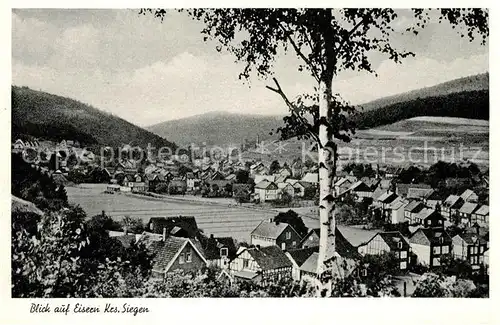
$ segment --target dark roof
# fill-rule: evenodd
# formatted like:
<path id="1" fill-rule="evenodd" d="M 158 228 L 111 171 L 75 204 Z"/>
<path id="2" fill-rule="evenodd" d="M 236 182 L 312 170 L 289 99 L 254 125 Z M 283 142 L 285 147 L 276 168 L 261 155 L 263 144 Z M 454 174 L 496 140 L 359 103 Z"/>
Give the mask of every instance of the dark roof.
<path id="1" fill-rule="evenodd" d="M 260 267 L 263 271 L 274 269 L 286 267 L 292 267 L 292 263 L 281 249 L 277 246 L 270 246 L 266 247 L 261 247 L 259 248 L 255 247 L 246 249 L 248 252 Z"/>
<path id="2" fill-rule="evenodd" d="M 443 207 L 453 208 L 455 209 L 460 208 L 461 205 L 463 205 L 464 201 L 460 196 L 454 195 L 449 195 L 443 203 Z"/>
<path id="3" fill-rule="evenodd" d="M 163 228 L 166 228 L 166 232 L 170 233 L 174 227 L 179 227 L 187 233 L 187 237 L 191 238 L 195 238 L 198 233 L 198 229 L 195 217 L 189 216 L 181 216 L 177 217 L 154 217 L 149 220 L 148 225 L 148 229 L 153 232 L 159 234 L 163 234 Z"/>
<path id="4" fill-rule="evenodd" d="M 412 201 L 407 205 L 405 206 L 404 210 L 413 213 L 417 213 L 421 211 L 424 207 L 423 203 L 419 201 Z"/>
<path id="5" fill-rule="evenodd" d="M 407 249 L 409 246 L 408 242 L 405 239 L 401 233 L 397 231 L 392 231 L 394 232 L 382 232 L 378 234 L 386 243 L 390 248 L 392 250 L 398 250 L 398 243 L 402 241 L 403 249 Z"/>
<path id="6" fill-rule="evenodd" d="M 168 237 L 165 241 L 161 240 L 152 242 L 149 248 L 154 255 L 153 260 L 153 270 L 161 272 L 169 271 L 167 268 L 176 255 L 184 246 L 188 241 L 188 239 L 173 237 Z"/>
<path id="7" fill-rule="evenodd" d="M 465 232 L 463 233 L 456 236 L 458 236 L 464 240 L 467 244 L 473 244 L 477 241 L 479 241 L 479 244 L 487 244 L 487 240 L 482 236 L 476 233 L 469 232 Z"/>
<path id="8" fill-rule="evenodd" d="M 231 260 L 235 258 L 237 251 L 233 238 L 229 237 L 210 237 L 202 242 L 202 246 L 206 259 L 210 260 L 219 259 L 220 257 L 220 248 L 228 248 L 228 258 Z"/>
<path id="9" fill-rule="evenodd" d="M 292 250 L 288 251 L 288 252 L 292 258 L 299 267 L 309 258 L 309 256 L 315 252 L 319 252 L 319 246 L 315 246 L 313 247 L 305 248 Z"/>

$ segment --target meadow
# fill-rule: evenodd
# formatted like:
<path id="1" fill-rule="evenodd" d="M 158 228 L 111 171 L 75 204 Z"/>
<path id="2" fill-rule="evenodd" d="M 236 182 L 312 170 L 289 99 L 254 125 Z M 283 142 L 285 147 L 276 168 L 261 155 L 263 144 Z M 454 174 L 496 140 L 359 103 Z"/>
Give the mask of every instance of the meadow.
<path id="1" fill-rule="evenodd" d="M 278 210 L 267 210 L 249 207 L 242 207 L 214 202 L 212 203 L 171 198 L 155 198 L 131 194 L 104 194 L 106 184 L 82 184 L 67 187 L 68 198 L 71 203 L 80 205 L 89 217 L 104 212 L 118 221 L 125 216 L 140 218 L 146 224 L 151 217 L 188 216 L 194 216 L 200 229 L 207 235 L 222 236 L 229 236 L 239 241 L 250 241 L 250 232 L 263 220 L 271 218 L 278 214 Z M 319 222 L 313 214 L 309 213 L 303 219 L 307 227 L 312 228 L 319 227 Z"/>

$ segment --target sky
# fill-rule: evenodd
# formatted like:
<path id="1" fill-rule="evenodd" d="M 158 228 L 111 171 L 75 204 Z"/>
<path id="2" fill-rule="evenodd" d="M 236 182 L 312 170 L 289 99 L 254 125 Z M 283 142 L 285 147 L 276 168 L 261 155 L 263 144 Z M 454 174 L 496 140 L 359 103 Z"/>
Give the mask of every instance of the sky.
<path id="1" fill-rule="evenodd" d="M 139 15 L 137 10 L 119 9 L 108 10 L 72 9 L 14 9 L 12 13 L 12 84 L 73 98 L 119 116 L 137 125 L 146 126 L 166 121 L 216 111 L 277 115 L 286 113 L 287 109 L 279 96 L 265 88 L 271 81 L 253 77 L 248 81 L 239 80 L 238 76 L 244 66 L 228 53 L 216 51 L 216 42 L 203 42 L 202 24 L 189 18 L 185 13 L 169 12 L 163 23 L 149 15 Z M 399 65 L 381 57 L 373 57 L 377 75 L 349 71 L 338 74 L 333 85 L 334 91 L 353 104 L 359 104 L 383 97 L 433 85 L 450 80 L 488 71 L 488 45 L 482 47 L 478 41 L 469 42 L 466 38 L 461 38 L 449 25 L 433 23 L 416 36 L 407 34 L 394 36 L 394 43 L 400 48 L 414 52 L 417 56 L 406 59 Z M 313 89 L 312 78 L 296 70 L 298 60 L 293 54 L 279 54 L 274 69 L 274 74 L 290 98 Z M 394 27 L 403 30 L 409 18 L 407 13 L 402 11 Z"/>

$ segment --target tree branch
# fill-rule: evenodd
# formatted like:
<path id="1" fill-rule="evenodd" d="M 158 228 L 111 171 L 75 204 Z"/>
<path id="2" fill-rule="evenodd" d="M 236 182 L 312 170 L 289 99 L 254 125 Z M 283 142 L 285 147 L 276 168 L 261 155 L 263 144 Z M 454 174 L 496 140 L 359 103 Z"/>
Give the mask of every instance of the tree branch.
<path id="1" fill-rule="evenodd" d="M 352 35 L 365 21 L 369 16 L 369 14 L 366 14 L 348 33 L 347 35 L 339 45 L 337 49 L 335 50 L 337 54 L 338 53 Z"/>
<path id="2" fill-rule="evenodd" d="M 296 108 L 292 102 L 288 99 L 286 95 L 283 91 L 281 87 L 276 78 L 273 78 L 274 83 L 276 84 L 276 88 L 274 88 L 270 86 L 266 86 L 266 88 L 280 95 L 288 107 L 292 115 L 293 115 L 298 119 L 305 125 L 309 125 L 309 123 L 304 117 L 299 115 L 296 111 Z M 318 135 L 311 131 L 308 131 L 309 135 L 313 137 L 314 139 L 319 145 L 322 149 L 323 145 L 318 136 Z"/>
<path id="3" fill-rule="evenodd" d="M 302 52 L 298 46 L 295 42 L 290 36 L 291 32 L 286 29 L 283 25 L 280 24 L 279 26 L 285 34 L 288 40 L 294 49 L 297 54 L 310 68 L 314 78 L 315 78 L 318 83 L 320 79 L 315 69 L 315 68 L 310 61 Z"/>

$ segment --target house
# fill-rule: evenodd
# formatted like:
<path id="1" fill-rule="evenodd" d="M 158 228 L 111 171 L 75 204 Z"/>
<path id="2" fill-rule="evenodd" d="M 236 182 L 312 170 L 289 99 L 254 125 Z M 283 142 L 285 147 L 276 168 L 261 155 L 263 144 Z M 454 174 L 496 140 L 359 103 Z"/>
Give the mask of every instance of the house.
<path id="1" fill-rule="evenodd" d="M 357 250 L 358 247 L 364 245 L 378 233 L 377 231 L 367 230 L 360 228 L 349 226 L 344 226 L 338 225 L 336 229 L 342 234 L 342 237 L 346 239 L 349 244 L 353 246 Z"/>
<path id="2" fill-rule="evenodd" d="M 270 182 L 275 182 L 276 180 L 276 175 L 255 175 L 254 181 L 256 185 L 257 184 L 264 180 L 266 180 Z"/>
<path id="3" fill-rule="evenodd" d="M 414 189 L 411 193 L 416 193 L 416 189 L 427 189 L 427 190 L 431 189 L 431 186 L 427 184 L 422 183 L 414 184 L 397 183 L 396 185 L 396 189 L 395 193 L 400 196 L 405 197 L 407 197 L 408 194 L 410 189 Z"/>
<path id="4" fill-rule="evenodd" d="M 373 206 L 377 208 L 382 208 L 380 209 L 385 210 L 387 209 L 389 204 L 398 198 L 398 194 L 397 196 L 394 192 L 392 192 L 388 190 L 378 197 L 374 197 L 373 200 Z"/>
<path id="5" fill-rule="evenodd" d="M 309 183 L 315 183 L 315 184 L 319 182 L 319 175 L 320 174 L 316 173 L 309 172 L 305 174 L 301 180 L 301 181 Z"/>
<path id="6" fill-rule="evenodd" d="M 458 211 L 459 222 L 465 225 L 470 226 L 472 225 L 472 216 L 474 212 L 479 209 L 480 206 L 476 203 L 469 202 L 465 202 Z"/>
<path id="7" fill-rule="evenodd" d="M 398 198 L 394 200 L 390 203 L 387 206 L 385 211 L 384 211 L 386 219 L 389 223 L 394 224 L 400 223 L 404 222 L 405 216 L 405 206 L 407 205 L 407 201 L 403 199 L 398 197 Z"/>
<path id="8" fill-rule="evenodd" d="M 416 215 L 425 208 L 424 204 L 422 202 L 418 201 L 410 201 L 404 208 L 404 215 L 405 219 L 412 223 L 415 218 Z"/>
<path id="9" fill-rule="evenodd" d="M 441 214 L 445 217 L 446 217 L 450 220 L 451 220 L 456 216 L 458 215 L 459 211 L 459 210 L 465 202 L 460 196 L 454 195 L 449 195 L 443 203 L 442 207 L 441 208 Z"/>
<path id="10" fill-rule="evenodd" d="M 487 205 L 481 205 L 476 211 L 472 213 L 471 222 L 473 224 L 477 223 L 481 226 L 487 226 L 489 223 L 489 206 Z"/>
<path id="11" fill-rule="evenodd" d="M 391 179 L 396 177 L 400 174 L 401 170 L 402 169 L 394 166 L 387 166 L 385 169 L 385 177 Z"/>
<path id="12" fill-rule="evenodd" d="M 187 190 L 187 184 L 186 180 L 179 178 L 172 178 L 168 184 L 168 193 L 171 194 L 184 194 Z"/>
<path id="13" fill-rule="evenodd" d="M 229 269 L 229 262 L 236 257 L 237 250 L 234 241 L 231 237 L 215 237 L 211 234 L 210 237 L 201 241 L 201 246 L 203 249 L 204 256 L 208 262 L 208 266 L 216 266 L 222 269 Z"/>
<path id="14" fill-rule="evenodd" d="M 319 246 L 313 246 L 305 248 L 295 249 L 285 252 L 285 254 L 290 260 L 292 264 L 292 276 L 293 280 L 299 281 L 301 278 L 301 273 L 300 268 L 309 257 L 314 253 L 319 251 Z"/>
<path id="15" fill-rule="evenodd" d="M 488 248 L 487 241 L 483 237 L 476 233 L 472 232 L 464 232 L 453 237 L 453 253 L 455 257 L 464 260 L 468 262 L 474 270 L 480 269 L 480 265 L 484 263 L 484 253 Z"/>
<path id="16" fill-rule="evenodd" d="M 278 187 L 280 191 L 280 195 L 284 193 L 286 193 L 292 197 L 296 196 L 295 195 L 295 189 L 292 184 L 285 182 L 281 182 L 283 183 L 277 183 Z"/>
<path id="17" fill-rule="evenodd" d="M 201 189 L 201 179 L 197 178 L 193 172 L 188 172 L 186 175 L 186 190 L 192 192 L 192 191 L 196 191 Z"/>
<path id="18" fill-rule="evenodd" d="M 356 197 L 361 200 L 364 198 L 372 198 L 373 192 L 371 188 L 368 185 L 361 181 L 357 181 L 348 188 L 346 192 L 353 194 Z M 340 195 L 342 194 L 341 192 Z"/>
<path id="19" fill-rule="evenodd" d="M 23 150 L 25 148 L 25 144 L 24 143 L 21 139 L 17 139 L 14 143 L 12 147 L 12 149 L 19 150 Z"/>
<path id="20" fill-rule="evenodd" d="M 319 246 L 320 232 L 320 228 L 314 228 L 316 229 L 311 229 L 307 234 L 301 241 L 299 245 L 302 248 L 306 248 L 315 247 Z"/>
<path id="21" fill-rule="evenodd" d="M 478 201 L 478 196 L 476 193 L 469 189 L 465 190 L 460 196 L 465 202 L 477 203 Z"/>
<path id="22" fill-rule="evenodd" d="M 308 191 L 312 191 L 313 188 L 314 190 L 315 185 L 314 183 L 310 183 L 302 181 L 296 181 L 298 182 L 294 182 L 293 186 L 294 188 L 295 196 L 303 198 L 305 197 Z"/>
<path id="23" fill-rule="evenodd" d="M 291 168 L 286 165 L 286 162 L 284 165 L 278 172 L 279 175 L 285 177 L 285 178 L 288 177 L 292 176 L 292 172 Z"/>
<path id="24" fill-rule="evenodd" d="M 376 189 L 381 183 L 381 179 L 373 177 L 362 177 L 360 180 L 368 186 L 372 191 Z M 389 183 L 390 185 L 390 182 Z"/>
<path id="25" fill-rule="evenodd" d="M 349 179 L 344 177 L 342 178 L 341 178 L 334 183 L 334 190 L 335 196 L 339 196 L 340 194 L 345 192 L 351 187 L 353 183 L 354 182 Z"/>
<path id="26" fill-rule="evenodd" d="M 442 256 L 452 253 L 452 240 L 446 231 L 441 228 L 419 228 L 410 236 L 409 240 L 412 251 L 417 257 L 417 263 L 427 266 L 432 267 L 440 266 L 440 260 Z"/>
<path id="27" fill-rule="evenodd" d="M 152 252 L 153 258 L 152 272 L 154 276 L 166 277 L 169 273 L 180 270 L 187 272 L 198 272 L 208 266 L 208 262 L 199 249 L 190 239 L 174 237 L 170 236 L 162 239 L 153 241 L 147 248 Z"/>
<path id="28" fill-rule="evenodd" d="M 391 232 L 381 232 L 377 234 L 372 238 L 365 244 L 358 247 L 358 252 L 363 255 L 380 255 L 384 253 L 391 253 L 397 258 L 400 270 L 406 270 L 409 263 L 409 259 L 410 245 L 400 232 L 393 231 Z"/>
<path id="29" fill-rule="evenodd" d="M 260 283 L 265 283 L 271 281 L 276 281 L 292 277 L 292 263 L 282 250 L 277 246 L 269 246 L 263 247 L 257 246 L 253 247 L 240 249 L 235 259 L 230 262 L 230 270 L 236 281 L 250 281 Z"/>
<path id="30" fill-rule="evenodd" d="M 165 232 L 177 237 L 184 237 L 193 239 L 198 237 L 199 231 L 196 221 L 195 217 L 189 216 L 180 216 L 176 217 L 151 217 L 147 225 L 147 229 L 154 233 L 158 234 L 162 234 Z"/>
<path id="31" fill-rule="evenodd" d="M 106 193 L 111 193 L 120 192 L 120 185 L 116 184 L 108 184 L 106 188 Z"/>
<path id="32" fill-rule="evenodd" d="M 264 175 L 268 174 L 269 170 L 261 161 L 250 166 L 250 176 L 254 177 L 257 175 Z"/>
<path id="33" fill-rule="evenodd" d="M 257 198 L 258 198 L 260 202 L 273 201 L 277 200 L 279 197 L 279 189 L 277 185 L 273 182 L 270 182 L 266 180 L 263 180 L 255 185 L 254 190 L 254 192 Z"/>
<path id="34" fill-rule="evenodd" d="M 336 228 L 335 237 L 335 253 L 337 258 L 334 260 L 333 271 L 335 277 L 345 277 L 352 273 L 357 268 L 357 262 L 361 257 L 356 248 L 352 246 L 350 242 L 345 238 L 338 228 Z M 319 247 L 317 247 L 318 250 L 314 252 L 302 263 L 297 272 L 299 272 L 301 280 L 305 280 L 317 278 L 318 274 L 317 273 Z M 312 247 L 305 249 L 312 249 Z"/>
<path id="35" fill-rule="evenodd" d="M 263 247 L 274 245 L 278 246 L 283 250 L 287 250 L 299 247 L 299 244 L 302 238 L 301 237 L 292 226 L 286 223 L 274 222 L 272 218 L 268 220 L 264 220 L 251 232 L 250 236 L 252 245 L 259 245 Z"/>
<path id="36" fill-rule="evenodd" d="M 444 225 L 444 219 L 441 215 L 440 213 L 435 210 L 427 208 L 424 208 L 418 213 L 410 220 L 410 224 L 414 225 L 415 224 L 421 225 L 425 227 L 443 227 Z"/>
<path id="37" fill-rule="evenodd" d="M 277 175 L 277 176 L 274 182 L 277 183 L 277 184 L 286 182 L 286 180 L 288 177 L 289 176 L 281 175 Z"/>

